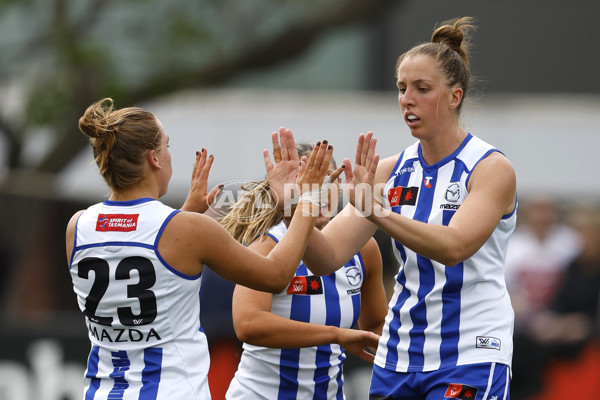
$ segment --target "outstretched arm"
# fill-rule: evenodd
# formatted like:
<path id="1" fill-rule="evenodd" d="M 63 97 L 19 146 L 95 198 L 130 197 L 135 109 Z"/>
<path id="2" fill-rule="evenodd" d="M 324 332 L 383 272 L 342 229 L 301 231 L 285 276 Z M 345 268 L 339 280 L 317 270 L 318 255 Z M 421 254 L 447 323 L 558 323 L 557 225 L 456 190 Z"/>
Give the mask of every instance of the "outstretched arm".
<path id="1" fill-rule="evenodd" d="M 159 242 L 159 250 L 166 262 L 176 267 L 179 271 L 194 276 L 201 272 L 203 264 L 209 265 L 213 271 L 226 279 L 255 289 L 278 293 L 288 284 L 296 269 L 304 252 L 306 242 L 314 226 L 315 218 L 318 214 L 318 207 L 310 201 L 300 200 L 298 207 L 290 223 L 287 234 L 266 257 L 262 256 L 238 243 L 218 222 L 201 214 L 184 212 L 176 214 L 167 225 Z M 320 185 L 327 173 L 333 150 L 330 145 L 315 146 L 305 167 L 299 171 L 298 181 L 310 185 Z"/>
<path id="2" fill-rule="evenodd" d="M 354 354 L 369 362 L 373 362 L 373 355 L 366 351 L 366 347 L 376 348 L 379 336 L 371 332 L 310 323 L 288 319 L 271 312 L 272 300 L 272 294 L 253 290 L 243 286 L 237 285 L 234 292 L 232 305 L 234 328 L 239 339 L 244 342 L 259 346 L 277 348 L 293 348 L 317 346 L 332 343 L 338 343 L 349 352 Z M 275 245 L 274 241 L 269 238 L 257 241 L 250 245 L 252 249 L 264 255 L 268 254 Z"/>

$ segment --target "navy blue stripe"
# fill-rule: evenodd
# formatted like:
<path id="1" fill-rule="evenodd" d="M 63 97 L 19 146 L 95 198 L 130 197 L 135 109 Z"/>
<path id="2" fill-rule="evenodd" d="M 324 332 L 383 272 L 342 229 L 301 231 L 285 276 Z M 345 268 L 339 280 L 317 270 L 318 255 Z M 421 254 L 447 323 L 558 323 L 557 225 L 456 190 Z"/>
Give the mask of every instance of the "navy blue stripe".
<path id="1" fill-rule="evenodd" d="M 155 253 L 160 262 L 170 271 L 176 275 L 185 279 L 190 280 L 195 280 L 201 277 L 202 272 L 196 275 L 189 275 L 181 272 L 176 269 L 169 264 L 162 256 L 158 250 L 158 244 L 164 230 L 166 226 L 175 215 L 181 211 L 175 210 L 169 214 L 169 215 L 163 222 L 158 232 L 154 243 L 154 247 Z"/>
<path id="2" fill-rule="evenodd" d="M 336 396 L 336 400 L 344 400 L 343 383 L 343 368 L 340 368 L 337 375 L 336 380 L 338 390 L 337 391 Z M 339 359 L 341 364 L 339 365 L 342 365 L 346 358 L 343 353 L 339 356 Z"/>
<path id="3" fill-rule="evenodd" d="M 313 378 L 314 384 L 313 400 L 327 400 L 327 389 L 329 385 L 330 377 L 329 379 L 328 371 L 331 366 L 329 359 L 332 352 L 330 344 L 317 346 L 315 358 L 315 369 Z"/>
<path id="4" fill-rule="evenodd" d="M 400 341 L 398 333 L 401 325 L 399 311 L 404 305 L 406 301 L 410 296 L 410 292 L 405 288 L 406 276 L 404 271 L 404 267 L 401 267 L 397 275 L 396 280 L 402 289 L 398 296 L 396 303 L 391 308 L 393 317 L 388 326 L 389 334 L 389 338 L 386 344 L 388 350 L 386 356 L 386 364 L 394 368 L 398 362 L 398 346 Z M 407 187 L 413 172 L 407 172 L 400 175 L 395 176 L 392 187 Z M 406 253 L 403 245 L 394 239 L 394 243 L 400 255 L 403 265 L 406 263 Z M 412 158 L 404 161 L 400 170 L 406 168 L 414 163 L 419 158 Z M 401 210 L 402 206 L 394 206 L 391 211 L 401 214 Z"/>
<path id="5" fill-rule="evenodd" d="M 300 349 L 282 349 L 280 357 L 280 382 L 279 386 L 278 399 L 282 400 L 295 399 L 298 388 L 298 373 Z M 290 319 L 305 322 L 310 322 L 310 296 L 296 295 L 292 295 L 290 315 Z M 304 264 L 300 264 L 295 275 L 299 276 L 306 275 L 308 271 Z"/>
<path id="6" fill-rule="evenodd" d="M 419 275 L 419 288 L 417 292 L 417 301 L 410 311 L 410 316 L 414 326 L 409 330 L 410 342 L 408 349 L 409 355 L 409 363 L 408 370 L 417 371 L 421 371 L 424 364 L 424 352 L 425 336 L 424 332 L 427 327 L 427 307 L 425 302 L 425 298 L 433 289 L 435 282 L 435 274 L 433 265 L 431 260 L 417 254 L 416 258 Z M 430 215 L 438 176 L 438 171 L 432 168 L 427 173 L 431 187 L 427 188 L 422 180 L 420 185 L 419 194 L 413 219 L 419 221 L 427 223 Z M 424 180 L 426 176 L 421 177 Z"/>
<path id="7" fill-rule="evenodd" d="M 464 185 L 468 187 L 468 184 L 472 175 L 472 172 L 478 164 L 490 154 L 494 152 L 498 152 L 502 154 L 499 150 L 495 149 L 490 149 L 492 150 L 488 150 L 473 166 L 473 168 L 469 171 L 469 175 L 466 180 Z"/>
<path id="8" fill-rule="evenodd" d="M 428 172 L 432 170 L 436 170 L 456 158 L 458 155 L 464 148 L 467 144 L 473 137 L 469 132 L 461 144 L 454 152 L 443 159 L 436 163 L 431 165 L 427 165 L 424 160 L 422 156 L 422 151 L 421 144 L 418 145 L 418 151 L 419 159 L 424 170 Z"/>
<path id="9" fill-rule="evenodd" d="M 156 248 L 152 245 L 149 245 L 144 243 L 134 242 L 103 242 L 101 243 L 95 243 L 79 246 L 76 250 L 78 251 L 87 249 L 92 248 L 100 247 L 117 246 L 121 247 L 128 246 L 142 247 L 148 249 L 153 250 Z"/>
<path id="10" fill-rule="evenodd" d="M 464 266 L 462 262 L 454 266 L 445 268 L 446 281 L 442 291 L 442 307 L 441 330 L 440 361 L 442 366 L 452 365 L 456 365 L 458 358 L 458 349 L 460 326 L 461 292 L 463 281 Z"/>
<path id="11" fill-rule="evenodd" d="M 409 365 L 408 370 L 421 371 L 424 364 L 424 350 L 425 336 L 424 332 L 427 327 L 427 307 L 425 301 L 425 296 L 432 291 L 435 281 L 435 275 L 433 263 L 428 259 L 418 254 L 416 254 L 419 273 L 419 288 L 417 292 L 417 303 L 411 309 L 409 314 L 414 325 L 409 332 L 410 338 L 410 344 L 408 348 L 409 358 Z"/>
<path id="12" fill-rule="evenodd" d="M 515 202 L 513 209 L 509 214 L 503 216 L 502 219 L 507 219 L 509 218 L 516 212 L 518 204 L 518 195 L 516 195 Z"/>
<path id="13" fill-rule="evenodd" d="M 458 348 L 460 325 L 461 299 L 461 293 L 463 282 L 464 266 L 462 262 L 457 265 L 445 267 L 445 275 L 446 281 L 442 290 L 442 315 L 440 332 L 441 336 L 440 355 L 441 366 L 456 365 L 458 358 Z M 450 182 L 460 182 L 462 175 L 469 172 L 466 166 L 461 160 L 456 160 L 454 168 Z M 453 210 L 444 210 L 442 217 L 442 224 L 447 227 L 456 211 Z M 467 195 L 461 192 L 461 197 Z"/>
<path id="14" fill-rule="evenodd" d="M 398 362 L 398 352 L 397 347 L 399 343 L 399 337 L 398 332 L 401 325 L 399 313 L 400 310 L 404 305 L 406 301 L 410 296 L 410 292 L 405 288 L 406 278 L 403 267 L 399 272 L 396 279 L 397 281 L 403 288 L 398 297 L 396 302 L 391 308 L 393 315 L 393 317 L 389 324 L 389 338 L 386 345 L 388 349 L 386 356 L 386 364 L 395 368 Z"/>
<path id="15" fill-rule="evenodd" d="M 156 248 L 155 253 L 155 254 L 158 259 L 164 267 L 174 274 L 178 276 L 187 280 L 195 280 L 199 279 L 202 275 L 202 271 L 196 275 L 189 275 L 177 270 L 168 263 L 166 261 L 158 251 Z"/>
<path id="16" fill-rule="evenodd" d="M 94 396 L 100 385 L 100 379 L 96 377 L 98 372 L 99 356 L 99 347 L 93 346 L 90 352 L 88 360 L 88 364 L 86 374 L 86 378 L 90 378 L 91 382 L 85 395 L 85 400 L 93 400 Z"/>
<path id="17" fill-rule="evenodd" d="M 73 259 L 75 255 L 77 246 L 77 238 L 78 226 L 79 220 L 83 214 L 82 212 L 78 217 L 76 222 L 75 225 L 73 242 L 73 246 L 69 260 L 69 264 L 68 266 L 70 271 L 72 265 Z"/>
<path id="18" fill-rule="evenodd" d="M 161 376 L 162 363 L 163 349 L 161 348 L 154 347 L 152 348 L 148 348 L 144 350 L 144 362 L 145 366 L 142 372 L 142 385 L 139 396 L 139 400 L 156 400 Z"/>
<path id="19" fill-rule="evenodd" d="M 160 227 L 155 239 L 154 246 L 156 248 L 158 248 L 158 244 L 163 232 L 166 227 L 166 226 L 175 215 L 181 211 L 178 210 L 174 210 L 167 216 Z"/>
<path id="20" fill-rule="evenodd" d="M 388 182 L 398 171 L 398 169 L 399 165 L 403 158 L 405 150 L 404 152 L 403 150 L 400 154 L 390 175 L 388 178 Z"/>
<path id="21" fill-rule="evenodd" d="M 106 205 L 113 206 L 132 206 L 141 204 L 146 203 L 152 201 L 156 201 L 156 199 L 152 198 L 141 198 L 137 199 L 124 201 L 115 201 L 106 199 L 103 203 Z"/>
<path id="22" fill-rule="evenodd" d="M 278 395 L 278 399 L 281 400 L 295 399 L 298 388 L 298 366 L 300 351 L 299 347 L 295 349 L 282 349 L 280 357 L 280 379 Z"/>
<path id="23" fill-rule="evenodd" d="M 316 400 L 327 400 L 327 390 L 329 383 L 329 370 L 331 366 L 330 359 L 332 352 L 331 345 L 318 346 L 315 359 L 316 367 L 314 374 L 315 389 L 313 399 Z M 339 299 L 339 294 L 337 290 L 335 282 L 336 278 L 336 272 L 321 277 L 322 279 L 325 303 L 326 319 L 325 324 L 329 326 L 340 326 L 341 320 L 341 313 Z"/>
<path id="24" fill-rule="evenodd" d="M 361 305 L 361 300 L 362 296 L 360 291 L 359 293 L 353 294 L 351 298 L 353 306 L 353 311 L 352 328 L 357 324 L 360 313 Z M 359 260 L 363 278 L 361 282 L 361 288 L 364 283 L 365 275 L 366 277 L 365 270 L 363 260 L 360 251 L 357 255 Z M 352 265 L 356 265 L 356 257 L 355 255 L 345 266 Z"/>

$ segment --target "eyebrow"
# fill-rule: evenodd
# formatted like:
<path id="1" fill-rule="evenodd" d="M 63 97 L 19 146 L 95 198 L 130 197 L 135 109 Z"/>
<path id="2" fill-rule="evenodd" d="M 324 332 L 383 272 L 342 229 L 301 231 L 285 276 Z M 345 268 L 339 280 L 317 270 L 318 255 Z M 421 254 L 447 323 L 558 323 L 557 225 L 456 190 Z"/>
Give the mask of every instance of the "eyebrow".
<path id="1" fill-rule="evenodd" d="M 419 78 L 421 79 L 417 79 L 411 82 L 412 83 L 416 84 L 420 84 L 424 83 L 431 84 L 432 82 L 431 80 L 423 78 Z M 405 82 L 401 80 L 399 80 L 398 79 L 397 84 L 404 84 Z"/>

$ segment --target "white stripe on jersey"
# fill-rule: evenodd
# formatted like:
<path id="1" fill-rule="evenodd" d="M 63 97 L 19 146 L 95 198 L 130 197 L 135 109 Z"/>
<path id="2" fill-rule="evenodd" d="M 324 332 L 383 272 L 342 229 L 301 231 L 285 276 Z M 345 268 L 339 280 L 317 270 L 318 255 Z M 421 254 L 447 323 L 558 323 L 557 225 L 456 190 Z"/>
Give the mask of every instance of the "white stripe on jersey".
<path id="1" fill-rule="evenodd" d="M 512 353 L 513 312 L 504 281 L 504 263 L 507 244 L 516 222 L 516 210 L 501 220 L 490 238 L 475 255 L 456 266 L 446 266 L 421 256 L 392 239 L 393 251 L 400 265 L 383 332 L 379 344 L 375 362 L 378 366 L 402 372 L 435 370 L 443 367 L 482 362 L 497 362 L 510 365 Z M 452 154 L 434 165 L 426 165 L 422 158 L 419 142 L 409 147 L 401 154 L 384 190 L 386 207 L 409 218 L 432 224 L 447 225 L 455 212 L 468 195 L 467 187 L 471 172 L 478 162 L 497 149 L 469 134 L 459 148 Z"/>

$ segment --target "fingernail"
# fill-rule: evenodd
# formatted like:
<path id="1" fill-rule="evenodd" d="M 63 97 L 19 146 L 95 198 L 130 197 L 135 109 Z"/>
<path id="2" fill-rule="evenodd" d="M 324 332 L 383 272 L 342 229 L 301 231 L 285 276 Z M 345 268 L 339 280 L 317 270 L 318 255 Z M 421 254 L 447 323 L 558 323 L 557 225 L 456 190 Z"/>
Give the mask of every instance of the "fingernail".
<path id="1" fill-rule="evenodd" d="M 343 169 L 345 169 L 346 165 L 344 164 L 340 167 Z"/>
<path id="2" fill-rule="evenodd" d="M 207 150 L 205 148 L 202 148 L 202 153 L 203 153 Z"/>
<path id="3" fill-rule="evenodd" d="M 327 140 L 323 140 L 323 144 L 327 144 L 329 142 Z"/>
<path id="4" fill-rule="evenodd" d="M 320 140 L 319 142 L 316 143 L 316 146 L 320 146 L 321 144 Z"/>
<path id="5" fill-rule="evenodd" d="M 213 154 L 212 153 L 209 157 L 209 158 L 213 158 Z"/>
<path id="6" fill-rule="evenodd" d="M 333 148 L 330 144 L 328 147 L 328 150 L 331 150 Z"/>
<path id="7" fill-rule="evenodd" d="M 196 157 L 199 153 L 197 150 L 195 154 L 196 154 Z"/>
<path id="8" fill-rule="evenodd" d="M 220 184 L 219 187 L 220 191 L 221 190 L 224 188 L 224 184 Z"/>

